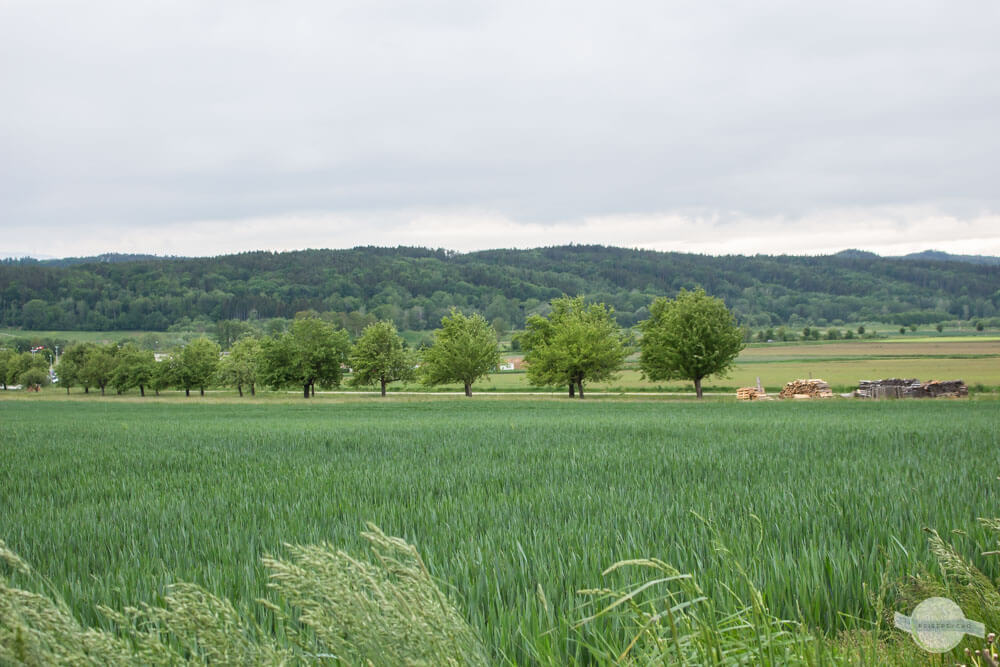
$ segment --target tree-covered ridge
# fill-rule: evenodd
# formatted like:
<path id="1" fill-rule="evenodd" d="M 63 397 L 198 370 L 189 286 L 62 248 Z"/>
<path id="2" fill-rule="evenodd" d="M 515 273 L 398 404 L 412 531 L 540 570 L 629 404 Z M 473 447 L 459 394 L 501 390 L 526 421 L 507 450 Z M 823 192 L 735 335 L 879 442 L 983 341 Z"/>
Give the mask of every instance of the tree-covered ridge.
<path id="1" fill-rule="evenodd" d="M 1000 266 L 932 260 L 910 260 L 855 253 L 816 257 L 784 256 L 712 256 L 595 246 L 564 246 L 522 250 L 493 250 L 461 254 L 443 250 L 365 247 L 346 250 L 308 250 L 282 253 L 252 252 L 209 258 L 177 258 L 55 266 L 34 262 L 0 263 L 0 326 L 34 329 L 119 330 L 161 330 L 190 318 L 207 320 L 289 318 L 303 309 L 390 320 L 403 330 L 430 330 L 454 307 L 467 312 L 479 312 L 501 327 L 522 327 L 527 317 L 558 296 L 579 294 L 614 306 L 619 324 L 628 327 L 648 317 L 651 299 L 699 286 L 725 301 L 741 323 L 756 327 L 783 324 L 826 324 L 838 321 L 887 320 L 910 324 L 945 320 L 995 317 L 1000 307 Z"/>

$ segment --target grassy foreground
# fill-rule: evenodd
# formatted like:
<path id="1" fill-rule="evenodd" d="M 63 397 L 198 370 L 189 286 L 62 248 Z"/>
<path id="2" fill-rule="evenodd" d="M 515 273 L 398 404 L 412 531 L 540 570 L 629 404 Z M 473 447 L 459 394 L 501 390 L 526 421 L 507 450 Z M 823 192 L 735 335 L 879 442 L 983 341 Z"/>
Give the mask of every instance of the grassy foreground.
<path id="1" fill-rule="evenodd" d="M 737 556 L 773 613 L 830 634 L 875 620 L 865 592 L 934 564 L 922 528 L 966 530 L 956 543 L 991 578 L 1000 574 L 995 562 L 978 556 L 989 539 L 975 517 L 991 512 L 997 488 L 993 472 L 982 473 L 1000 443 L 996 401 L 849 402 L 740 404 L 726 402 L 410 401 L 355 400 L 275 403 L 0 400 L 0 538 L 53 583 L 77 617 L 90 624 L 108 624 L 94 609 L 163 601 L 167 584 L 188 580 L 235 602 L 237 611 L 272 624 L 271 612 L 254 604 L 265 592 L 264 554 L 286 554 L 284 543 L 332 543 L 351 551 L 363 548 L 359 532 L 368 520 L 416 545 L 431 574 L 446 585 L 494 658 L 521 662 L 588 660 L 594 633 L 626 635 L 613 623 L 577 629 L 572 624 L 587 615 L 579 589 L 627 586 L 626 572 L 600 573 L 616 560 L 654 556 L 696 576 L 706 594 L 724 609 L 732 603 L 726 584 L 746 593 L 712 543 L 718 538 Z"/>

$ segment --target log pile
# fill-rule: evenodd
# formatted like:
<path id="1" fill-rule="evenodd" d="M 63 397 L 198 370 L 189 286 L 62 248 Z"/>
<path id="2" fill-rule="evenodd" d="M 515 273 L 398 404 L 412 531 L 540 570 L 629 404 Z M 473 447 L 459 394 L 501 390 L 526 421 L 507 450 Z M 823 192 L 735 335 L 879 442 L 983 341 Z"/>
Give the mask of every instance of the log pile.
<path id="1" fill-rule="evenodd" d="M 742 387 L 737 390 L 736 395 L 738 400 L 770 400 L 770 398 L 764 390 L 753 387 Z"/>
<path id="2" fill-rule="evenodd" d="M 961 379 L 946 381 L 938 381 L 934 380 L 923 384 L 922 389 L 928 397 L 967 397 L 969 392 L 966 384 Z"/>
<path id="3" fill-rule="evenodd" d="M 963 397 L 968 396 L 968 389 L 962 380 L 920 382 L 916 378 L 908 379 L 890 378 L 875 381 L 869 380 L 860 381 L 858 389 L 853 393 L 858 397 L 875 399 L 888 398 L 924 398 L 947 397 Z"/>
<path id="4" fill-rule="evenodd" d="M 827 382 L 821 379 L 797 379 L 786 384 L 779 395 L 782 398 L 830 398 L 834 395 Z"/>

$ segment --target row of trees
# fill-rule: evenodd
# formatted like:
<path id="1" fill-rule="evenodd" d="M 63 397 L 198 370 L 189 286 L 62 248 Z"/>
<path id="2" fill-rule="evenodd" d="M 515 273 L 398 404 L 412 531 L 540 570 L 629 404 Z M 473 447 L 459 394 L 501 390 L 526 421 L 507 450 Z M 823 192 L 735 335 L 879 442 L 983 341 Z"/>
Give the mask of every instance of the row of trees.
<path id="1" fill-rule="evenodd" d="M 41 386 L 49 382 L 49 358 L 44 354 L 34 354 L 28 351 L 20 352 L 10 348 L 0 348 L 0 385 L 5 391 L 9 385 Z"/>
<path id="2" fill-rule="evenodd" d="M 706 377 L 727 372 L 744 346 L 744 333 L 721 300 L 709 296 L 701 289 L 693 291 L 681 290 L 676 299 L 658 298 L 650 305 L 650 317 L 639 324 L 642 336 L 638 343 L 640 350 L 639 364 L 644 376 L 653 381 L 683 379 L 693 381 L 698 398 L 702 397 L 702 380 Z M 530 383 L 542 386 L 568 385 L 570 396 L 584 397 L 584 382 L 610 380 L 621 367 L 632 346 L 629 336 L 620 330 L 614 318 L 614 310 L 602 304 L 586 304 L 582 297 L 555 299 L 548 317 L 535 316 L 528 320 L 526 331 L 522 338 Z"/>
<path id="3" fill-rule="evenodd" d="M 435 343 L 420 361 L 414 351 L 408 349 L 391 321 L 371 323 L 352 346 L 348 332 L 314 316 L 297 318 L 287 332 L 262 338 L 247 335 L 235 341 L 225 356 L 216 342 L 203 337 L 175 349 L 159 363 L 154 354 L 131 343 L 123 345 L 83 343 L 69 346 L 56 366 L 60 383 L 69 393 L 72 387 L 100 389 L 102 396 L 109 387 L 120 394 L 137 387 L 143 397 L 148 387 L 156 392 L 171 387 L 183 389 L 188 396 L 195 389 L 204 395 L 206 387 L 216 384 L 235 387 L 242 396 L 247 389 L 252 396 L 260 384 L 277 389 L 298 385 L 306 398 L 314 395 L 316 387 L 329 388 L 341 386 L 345 367 L 353 369 L 350 383 L 354 386 L 379 385 L 384 396 L 390 383 L 415 379 L 418 366 L 422 366 L 422 380 L 429 384 L 462 382 L 470 395 L 472 383 L 498 365 L 500 359 L 496 334 L 480 315 L 467 317 L 456 311 L 442 320 L 442 328 L 435 333 Z M 11 359 L 31 361 L 33 356 L 10 354 Z M 46 370 L 47 363 L 40 354 L 35 365 Z M 36 382 L 45 384 L 46 374 Z"/>
<path id="4" fill-rule="evenodd" d="M 123 346 L 80 344 L 69 347 L 58 364 L 60 381 L 68 391 L 75 386 L 100 388 L 102 396 L 108 386 L 121 393 L 135 387 L 145 396 L 145 389 L 183 388 L 187 394 L 215 383 L 236 387 L 241 397 L 247 388 L 252 395 L 261 383 L 276 389 L 299 386 L 307 399 L 317 388 L 340 387 L 345 368 L 351 369 L 351 386 L 379 386 L 383 397 L 390 383 L 419 379 L 427 385 L 460 383 L 469 396 L 474 383 L 500 365 L 501 359 L 496 331 L 479 313 L 469 316 L 453 310 L 433 333 L 431 345 L 420 353 L 408 348 L 391 321 L 370 323 L 352 345 L 348 332 L 312 315 L 297 318 L 287 332 L 261 338 L 246 336 L 236 339 L 223 357 L 219 344 L 203 337 L 175 350 L 164 361 L 156 362 L 152 353 L 130 343 Z M 586 303 L 583 297 L 553 299 L 548 316 L 532 315 L 520 339 L 531 385 L 568 387 L 570 396 L 584 397 L 585 383 L 612 379 L 635 347 L 631 334 L 620 329 L 612 308 L 602 303 Z M 721 300 L 709 296 L 701 289 L 691 292 L 682 290 L 675 299 L 658 298 L 650 307 L 650 318 L 640 323 L 639 364 L 645 377 L 655 381 L 689 379 L 701 398 L 703 377 L 726 372 L 742 348 L 744 335 Z"/>

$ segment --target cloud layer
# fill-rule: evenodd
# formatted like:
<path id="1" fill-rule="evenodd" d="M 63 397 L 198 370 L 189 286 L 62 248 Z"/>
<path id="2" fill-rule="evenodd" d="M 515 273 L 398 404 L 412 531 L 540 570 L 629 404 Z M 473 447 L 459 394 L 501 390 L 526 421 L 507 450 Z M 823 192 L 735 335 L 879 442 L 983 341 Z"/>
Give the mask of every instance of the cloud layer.
<path id="1" fill-rule="evenodd" d="M 992 1 L 879 3 L 515 2 L 290 2 L 56 3 L 4 2 L 0 19 L 0 251 L 9 248 L 51 255 L 119 251 L 206 254 L 256 248 L 415 244 L 459 249 L 585 242 L 708 252 L 823 252 L 852 246 L 888 252 L 928 248 L 1000 254 L 1000 195 L 993 173 L 1000 143 L 1000 42 L 994 38 L 1000 7 Z"/>

